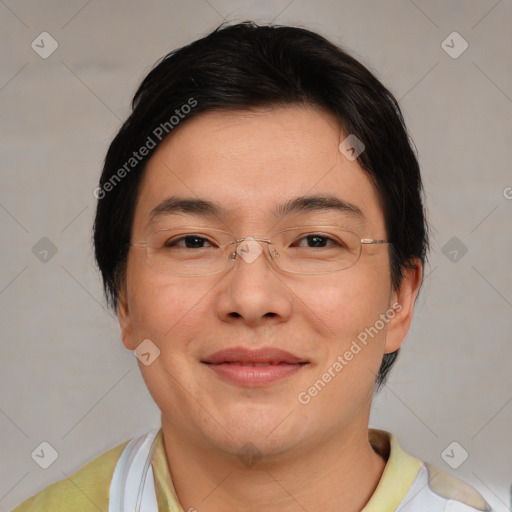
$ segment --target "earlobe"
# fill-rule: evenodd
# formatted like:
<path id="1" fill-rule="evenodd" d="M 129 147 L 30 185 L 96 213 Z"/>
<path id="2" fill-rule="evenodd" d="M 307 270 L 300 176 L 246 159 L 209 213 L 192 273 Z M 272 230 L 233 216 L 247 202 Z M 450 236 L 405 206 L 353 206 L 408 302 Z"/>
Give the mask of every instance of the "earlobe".
<path id="1" fill-rule="evenodd" d="M 399 349 L 403 342 L 410 327 L 414 309 L 415 301 L 419 291 L 422 279 L 423 271 L 423 267 L 420 259 L 414 259 L 412 268 L 407 268 L 403 270 L 403 278 L 400 286 L 398 290 L 394 290 L 392 294 L 390 307 L 396 312 L 388 325 L 385 347 L 385 353 L 389 353 L 394 352 Z"/>

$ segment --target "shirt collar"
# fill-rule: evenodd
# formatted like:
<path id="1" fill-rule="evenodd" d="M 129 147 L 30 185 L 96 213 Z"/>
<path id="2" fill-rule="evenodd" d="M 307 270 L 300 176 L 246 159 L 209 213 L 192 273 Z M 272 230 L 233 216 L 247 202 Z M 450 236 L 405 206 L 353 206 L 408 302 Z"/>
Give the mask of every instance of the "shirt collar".
<path id="1" fill-rule="evenodd" d="M 361 512 L 380 512 L 383 510 L 395 510 L 403 500 L 416 478 L 420 469 L 422 464 L 419 460 L 404 452 L 393 435 L 387 432 L 376 429 L 369 429 L 369 441 L 375 451 L 381 455 L 387 462 L 383 473 L 377 487 L 369 501 Z"/>
<path id="2" fill-rule="evenodd" d="M 163 439 L 163 432 L 161 428 L 156 438 L 156 446 L 152 462 L 158 507 L 159 511 L 178 512 L 184 512 L 179 503 L 172 480 L 167 460 Z"/>

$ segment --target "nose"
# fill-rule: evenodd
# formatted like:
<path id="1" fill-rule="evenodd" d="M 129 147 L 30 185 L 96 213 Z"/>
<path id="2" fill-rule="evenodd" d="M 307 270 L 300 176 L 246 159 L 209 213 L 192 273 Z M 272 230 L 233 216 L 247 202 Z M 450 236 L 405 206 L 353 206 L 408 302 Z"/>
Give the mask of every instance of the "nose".
<path id="1" fill-rule="evenodd" d="M 292 310 L 291 293 L 284 283 L 271 260 L 272 246 L 268 244 L 269 240 L 249 238 L 239 239 L 236 247 L 231 255 L 233 267 L 226 277 L 219 283 L 218 294 L 216 301 L 216 311 L 221 320 L 227 322 L 243 322 L 252 327 L 264 324 L 284 322 L 289 318 Z"/>

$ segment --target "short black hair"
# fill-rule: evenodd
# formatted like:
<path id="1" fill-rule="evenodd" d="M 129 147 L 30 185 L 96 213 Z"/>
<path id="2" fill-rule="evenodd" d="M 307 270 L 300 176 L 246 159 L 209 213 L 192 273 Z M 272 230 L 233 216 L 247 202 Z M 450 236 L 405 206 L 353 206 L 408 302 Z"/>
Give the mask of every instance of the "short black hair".
<path id="1" fill-rule="evenodd" d="M 132 112 L 113 140 L 107 152 L 99 184 L 94 194 L 98 198 L 94 229 L 95 257 L 101 273 L 107 303 L 116 311 L 118 294 L 124 278 L 135 207 L 146 164 L 160 143 L 174 128 L 203 112 L 300 105 L 320 107 L 335 116 L 346 135 L 353 134 L 364 143 L 365 149 L 358 157 L 358 162 L 371 179 L 378 193 L 383 210 L 390 252 L 390 269 L 393 288 L 397 289 L 401 284 L 404 269 L 413 266 L 415 259 L 425 262 L 428 248 L 428 230 L 423 203 L 423 190 L 419 166 L 398 102 L 382 83 L 363 65 L 341 48 L 318 34 L 303 28 L 275 25 L 260 25 L 248 21 L 232 25 L 222 24 L 208 35 L 169 53 L 144 78 L 132 101 Z M 397 351 L 384 356 L 376 382 L 377 388 L 382 385 L 397 356 Z"/>

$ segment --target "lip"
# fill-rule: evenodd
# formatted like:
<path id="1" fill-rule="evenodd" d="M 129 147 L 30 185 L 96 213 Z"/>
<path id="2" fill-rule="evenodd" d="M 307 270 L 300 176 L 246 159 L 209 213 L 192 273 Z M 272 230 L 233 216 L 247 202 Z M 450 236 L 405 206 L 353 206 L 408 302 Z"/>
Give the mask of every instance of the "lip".
<path id="1" fill-rule="evenodd" d="M 289 352 L 271 347 L 264 347 L 254 350 L 247 349 L 243 347 L 235 347 L 221 350 L 200 361 L 205 364 L 220 377 L 238 385 L 246 387 L 257 387 L 267 385 L 290 376 L 300 371 L 309 362 Z"/>

